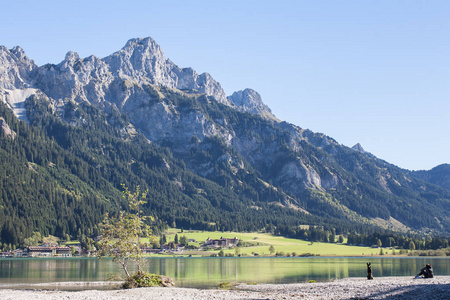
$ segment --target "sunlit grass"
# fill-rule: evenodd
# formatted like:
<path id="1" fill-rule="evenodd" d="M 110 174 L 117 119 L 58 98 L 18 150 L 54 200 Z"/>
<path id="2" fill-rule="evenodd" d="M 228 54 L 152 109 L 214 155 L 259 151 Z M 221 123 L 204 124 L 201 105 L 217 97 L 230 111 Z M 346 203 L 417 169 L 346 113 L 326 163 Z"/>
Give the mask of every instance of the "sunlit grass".
<path id="1" fill-rule="evenodd" d="M 381 250 L 377 248 L 354 246 L 350 246 L 345 244 L 313 242 L 297 239 L 281 237 L 266 233 L 259 233 L 255 232 L 251 233 L 225 232 L 216 231 L 212 232 L 208 231 L 200 231 L 184 230 L 182 233 L 180 229 L 170 229 L 165 233 L 168 241 L 172 241 L 177 233 L 179 237 L 184 235 L 189 239 L 195 239 L 195 245 L 202 245 L 208 237 L 212 239 L 218 239 L 221 237 L 228 238 L 232 238 L 236 237 L 242 241 L 254 243 L 256 246 L 246 247 L 239 247 L 237 252 L 235 248 L 223 249 L 224 253 L 236 255 L 238 253 L 244 256 L 254 256 L 256 254 L 262 256 L 268 256 L 283 252 L 285 256 L 296 256 L 310 254 L 324 256 L 378 256 Z M 182 255 L 201 255 L 206 256 L 212 254 L 217 254 L 219 250 L 212 249 L 207 251 L 185 251 Z M 391 255 L 393 250 L 383 249 L 384 255 Z M 271 254 L 269 248 L 272 244 L 275 248 L 275 252 Z"/>

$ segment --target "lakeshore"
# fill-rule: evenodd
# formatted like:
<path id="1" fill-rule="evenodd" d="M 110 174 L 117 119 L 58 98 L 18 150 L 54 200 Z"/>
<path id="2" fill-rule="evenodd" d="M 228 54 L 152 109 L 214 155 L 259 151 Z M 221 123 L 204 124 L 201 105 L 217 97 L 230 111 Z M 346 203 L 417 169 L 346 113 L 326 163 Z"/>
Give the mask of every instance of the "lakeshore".
<path id="1" fill-rule="evenodd" d="M 26 289 L 17 290 L 9 289 L 0 290 L 0 299 L 25 299 L 29 298 L 38 299 L 151 299 L 245 299 L 360 299 L 447 299 L 450 292 L 450 276 L 440 276 L 430 279 L 415 279 L 411 277 L 381 277 L 370 280 L 363 278 L 348 278 L 325 282 L 285 284 L 254 284 L 240 283 L 230 290 L 182 288 L 173 287 L 169 288 L 142 288 L 127 290 L 116 289 L 112 290 L 95 290 L 96 285 L 100 286 L 111 283 L 105 282 L 80 282 L 76 283 L 72 282 L 64 283 L 46 284 L 44 290 L 42 284 L 31 285 Z M 63 291 L 59 289 L 72 287 L 82 288 L 90 288 L 89 290 L 73 291 Z"/>
<path id="2" fill-rule="evenodd" d="M 163 258 L 149 258 L 146 262 L 146 272 L 163 275 L 172 278 L 178 288 L 214 289 L 222 282 L 233 282 L 267 284 L 294 284 L 308 282 L 312 280 L 319 282 L 328 282 L 348 278 L 365 278 L 367 274 L 366 262 L 371 262 L 374 278 L 412 276 L 428 263 L 432 265 L 437 277 L 450 275 L 450 259 L 446 258 L 400 257 L 374 257 L 369 260 L 365 257 L 270 257 L 221 257 L 186 258 L 173 257 Z M 45 285 L 52 283 L 59 290 L 77 289 L 77 288 L 65 288 L 64 284 L 69 287 L 68 282 L 76 282 L 85 283 L 79 289 L 105 289 L 110 288 L 102 286 L 96 287 L 95 282 L 107 282 L 112 278 L 116 278 L 124 274 L 119 265 L 111 259 L 81 258 L 11 258 L 9 259 L 0 259 L 0 289 L 7 289 L 12 288 L 19 289 L 56 289 Z"/>

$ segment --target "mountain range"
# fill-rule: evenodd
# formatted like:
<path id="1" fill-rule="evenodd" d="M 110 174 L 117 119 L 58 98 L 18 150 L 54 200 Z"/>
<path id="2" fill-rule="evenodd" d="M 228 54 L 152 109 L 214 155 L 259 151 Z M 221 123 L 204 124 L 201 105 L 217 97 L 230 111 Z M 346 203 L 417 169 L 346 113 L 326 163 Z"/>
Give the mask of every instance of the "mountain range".
<path id="1" fill-rule="evenodd" d="M 228 96 L 217 81 L 208 73 L 199 74 L 191 68 L 181 68 L 166 57 L 158 44 L 152 38 L 130 39 L 122 49 L 104 58 L 92 56 L 81 58 L 74 52 L 68 52 L 61 63 L 37 66 L 20 47 L 0 47 L 0 98 L 2 102 L 1 128 L 2 174 L 0 202 L 0 225 L 3 241 L 15 242 L 35 231 L 60 235 L 93 234 L 103 212 L 121 208 L 120 192 L 122 183 L 132 187 L 139 185 L 150 190 L 146 212 L 155 215 L 161 224 L 175 225 L 185 228 L 207 228 L 223 230 L 266 230 L 284 226 L 319 225 L 350 231 L 359 228 L 375 228 L 422 233 L 450 233 L 450 165 L 441 165 L 429 171 L 411 171 L 402 169 L 367 152 L 358 144 L 351 148 L 341 145 L 331 137 L 279 120 L 263 102 L 260 95 L 252 89 L 237 91 Z"/>

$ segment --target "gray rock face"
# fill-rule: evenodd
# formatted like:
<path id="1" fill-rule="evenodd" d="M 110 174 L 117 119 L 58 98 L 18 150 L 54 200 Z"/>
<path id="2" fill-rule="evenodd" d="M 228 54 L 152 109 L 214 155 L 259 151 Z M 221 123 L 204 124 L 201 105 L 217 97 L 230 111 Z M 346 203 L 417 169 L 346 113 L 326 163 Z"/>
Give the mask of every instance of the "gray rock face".
<path id="1" fill-rule="evenodd" d="M 45 65 L 34 72 L 33 76 L 34 82 L 34 86 L 40 89 L 50 97 L 57 100 L 73 100 L 79 103 L 85 101 L 94 104 L 98 104 L 106 101 L 105 95 L 111 83 L 114 79 L 109 70 L 107 64 L 100 59 L 94 56 L 89 57 L 81 60 L 76 52 L 68 52 L 64 61 L 57 65 Z"/>
<path id="2" fill-rule="evenodd" d="M 216 136 L 217 135 L 229 140 L 231 139 L 231 134 L 227 129 L 220 126 L 208 119 L 198 111 L 193 111 L 182 113 L 178 111 L 177 107 L 161 102 L 152 103 L 148 105 L 142 106 L 139 100 L 129 100 L 124 110 L 129 116 L 131 121 L 137 128 L 141 129 L 150 140 L 162 143 L 169 140 L 171 144 L 176 144 L 179 151 L 187 150 L 190 139 L 195 136 L 202 140 L 206 137 Z"/>
<path id="3" fill-rule="evenodd" d="M 16 136 L 16 133 L 10 129 L 9 125 L 6 122 L 1 116 L 0 119 L 0 128 L 7 137 L 9 137 L 14 140 Z"/>
<path id="4" fill-rule="evenodd" d="M 6 47 L 0 47 L 0 89 L 7 89 L 12 90 L 30 88 L 38 88 L 54 101 L 64 101 L 73 100 L 78 103 L 85 101 L 102 108 L 106 108 L 112 105 L 120 109 L 126 106 L 128 100 L 144 103 L 148 102 L 149 95 L 142 92 L 145 85 L 162 86 L 174 89 L 185 90 L 214 97 L 217 101 L 227 105 L 231 105 L 219 83 L 214 80 L 208 73 L 199 74 L 190 68 L 180 68 L 171 61 L 165 58 L 164 54 L 159 45 L 151 38 L 129 40 L 121 50 L 103 59 L 92 56 L 83 59 L 76 53 L 71 51 L 67 53 L 65 59 L 58 65 L 50 64 L 38 67 L 28 58 L 20 47 L 16 47 L 9 51 Z"/>
<path id="5" fill-rule="evenodd" d="M 167 64 L 163 53 L 160 47 L 155 41 L 150 38 L 144 39 L 130 39 L 121 50 L 105 58 L 104 60 L 109 66 L 113 76 L 121 78 L 132 78 L 140 83 L 145 82 L 157 85 L 161 85 L 169 87 L 175 87 L 174 81 L 169 74 L 171 70 L 170 64 Z"/>
<path id="6" fill-rule="evenodd" d="M 270 108 L 262 102 L 260 94 L 255 91 L 251 89 L 244 89 L 246 90 L 237 91 L 227 98 L 232 102 L 232 103 L 236 105 L 237 109 L 244 112 L 251 112 L 249 113 L 260 115 L 264 117 L 272 119 L 276 119 L 272 113 Z"/>
<path id="7" fill-rule="evenodd" d="M 9 50 L 5 46 L 0 47 L 0 88 L 12 90 L 33 87 L 41 90 L 53 100 L 73 100 L 79 103 L 85 101 L 100 106 L 113 102 L 121 109 L 136 90 L 130 88 L 135 86 L 141 89 L 145 84 L 192 91 L 214 97 L 217 101 L 227 105 L 231 105 L 219 83 L 214 80 L 208 73 L 198 74 L 191 68 L 180 68 L 165 57 L 159 45 L 150 38 L 129 40 L 121 50 L 103 59 L 92 56 L 83 59 L 76 53 L 71 51 L 67 53 L 65 59 L 58 65 L 46 65 L 38 67 L 28 58 L 19 46 Z"/>
<path id="8" fill-rule="evenodd" d="M 328 172 L 325 176 L 321 177 L 321 186 L 325 189 L 335 189 L 339 185 L 339 181 L 338 176 L 330 172 Z"/>
<path id="9" fill-rule="evenodd" d="M 9 50 L 4 47 L 0 48 L 0 89 L 3 88 L 5 96 L 22 105 L 27 97 L 33 93 L 42 92 L 53 102 L 54 107 L 61 107 L 68 102 L 80 103 L 85 101 L 107 111 L 116 108 L 128 116 L 133 126 L 150 140 L 161 144 L 170 143 L 174 152 L 185 153 L 189 150 L 190 141 L 194 135 L 201 141 L 208 137 L 219 136 L 227 145 L 232 147 L 252 164 L 268 170 L 275 164 L 280 150 L 277 138 L 280 129 L 286 137 L 287 145 L 291 151 L 300 151 L 303 141 L 330 151 L 337 143 L 324 135 L 316 134 L 276 119 L 268 106 L 263 103 L 260 95 L 251 88 L 236 92 L 227 98 L 221 86 L 207 73 L 199 74 L 191 68 L 181 68 L 165 57 L 159 45 L 151 38 L 129 40 L 122 49 L 103 59 L 92 56 L 83 59 L 75 52 L 69 51 L 62 62 L 56 65 L 50 64 L 38 67 L 29 59 L 19 47 Z M 240 133 L 234 132 L 239 126 L 220 116 L 214 119 L 206 115 L 200 110 L 183 110 L 166 100 L 160 91 L 162 87 L 170 89 L 174 93 L 204 94 L 229 107 L 260 116 L 267 120 L 272 120 L 259 129 L 253 137 L 246 136 L 245 131 Z M 338 178 L 330 172 L 321 175 L 309 164 L 299 157 L 296 161 L 285 162 L 274 176 L 274 180 L 284 188 L 295 191 L 306 188 L 314 189 L 333 188 L 339 184 Z M 220 163 L 226 161 L 234 171 L 240 168 L 239 159 L 230 157 L 222 157 Z M 198 169 L 206 174 L 211 168 L 206 166 Z M 262 140 L 255 136 L 268 136 L 272 138 Z"/>
<path id="10" fill-rule="evenodd" d="M 297 159 L 299 160 L 291 162 L 283 166 L 277 178 L 278 184 L 282 186 L 287 187 L 289 190 L 298 192 L 304 188 L 321 189 L 322 186 L 320 177 L 314 169 L 307 167 L 301 159 Z"/>
<path id="11" fill-rule="evenodd" d="M 26 88 L 30 86 L 29 81 L 29 76 L 30 72 L 37 68 L 34 62 L 27 57 L 24 52 L 23 49 L 17 46 L 10 50 L 3 46 L 0 46 L 0 89 L 15 89 L 19 88 L 21 89 Z"/>
<path id="12" fill-rule="evenodd" d="M 86 101 L 100 108 L 108 110 L 112 107 L 117 107 L 120 111 L 129 115 L 131 121 L 151 139 L 155 141 L 167 140 L 187 141 L 194 135 L 202 139 L 206 136 L 220 135 L 231 141 L 231 134 L 221 126 L 197 112 L 182 114 L 174 107 L 161 102 L 155 102 L 155 95 L 149 92 L 148 86 L 162 86 L 168 88 L 182 90 L 214 97 L 217 101 L 229 106 L 231 105 L 219 83 L 214 80 L 208 73 L 199 74 L 191 68 L 180 68 L 171 61 L 165 58 L 164 54 L 159 45 L 151 38 L 129 40 L 122 49 L 103 59 L 92 56 L 83 59 L 75 52 L 69 51 L 62 62 L 56 65 L 48 64 L 38 68 L 34 62 L 27 58 L 21 48 L 17 47 L 11 50 L 4 47 L 0 47 L 0 92 L 5 95 L 4 99 L 12 99 L 23 106 L 26 96 L 37 90 L 41 91 L 60 107 L 62 103 L 73 101 L 80 103 Z"/>
<path id="13" fill-rule="evenodd" d="M 131 78 L 140 84 L 146 83 L 184 90 L 196 90 L 201 93 L 212 96 L 218 101 L 228 105 L 230 104 L 226 97 L 225 93 L 218 82 L 215 81 L 207 72 L 199 75 L 192 68 L 180 68 L 171 61 L 165 58 L 164 54 L 159 45 L 151 38 L 143 39 L 130 39 L 121 50 L 109 56 L 104 59 L 105 63 L 109 65 L 110 69 L 114 77 L 125 78 L 123 79 Z"/>

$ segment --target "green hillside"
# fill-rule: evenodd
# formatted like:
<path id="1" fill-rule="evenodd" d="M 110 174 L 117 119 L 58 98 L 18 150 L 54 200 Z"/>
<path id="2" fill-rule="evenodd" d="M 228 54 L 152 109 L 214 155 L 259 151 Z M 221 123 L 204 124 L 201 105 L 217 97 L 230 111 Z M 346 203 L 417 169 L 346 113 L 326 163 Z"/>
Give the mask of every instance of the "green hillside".
<path id="1" fill-rule="evenodd" d="M 157 233 L 169 225 L 186 229 L 242 231 L 262 231 L 294 237 L 301 237 L 306 233 L 298 228 L 303 224 L 316 225 L 320 229 L 309 232 L 318 241 L 328 241 L 331 234 L 367 234 L 398 229 L 388 225 L 392 220 L 416 234 L 449 234 L 450 191 L 414 178 L 408 178 L 404 171 L 372 156 L 363 154 L 335 143 L 321 144 L 330 138 L 294 127 L 287 123 L 264 119 L 259 116 L 238 111 L 204 96 L 161 88 L 157 91 L 149 86 L 146 92 L 153 95 L 148 105 L 164 104 L 182 114 L 199 114 L 213 123 L 221 121 L 222 127 L 235 134 L 236 144 L 227 142 L 221 135 L 200 138 L 192 134 L 187 142 L 184 131 L 181 139 L 174 138 L 151 141 L 135 127 L 129 115 L 120 113 L 117 109 L 101 110 L 86 102 L 78 103 L 68 101 L 62 109 L 56 109 L 45 96 L 28 98 L 26 105 L 29 122 L 19 121 L 5 104 L 0 103 L 0 115 L 16 134 L 14 139 L 1 130 L 0 145 L 0 224 L 2 244 L 19 245 L 35 231 L 63 237 L 68 234 L 74 239 L 84 235 L 94 238 L 98 233 L 98 224 L 105 212 L 113 213 L 124 208 L 121 197 L 121 183 L 133 189 L 137 186 L 149 190 L 145 213 L 156 217 L 155 227 Z M 287 166 L 299 166 L 299 161 L 322 178 L 323 186 L 328 178 L 333 185 L 327 188 L 308 185 L 300 180 L 284 179 Z M 293 140 L 291 130 L 298 130 L 302 140 Z M 253 149 L 250 153 L 244 146 L 251 139 Z"/>

